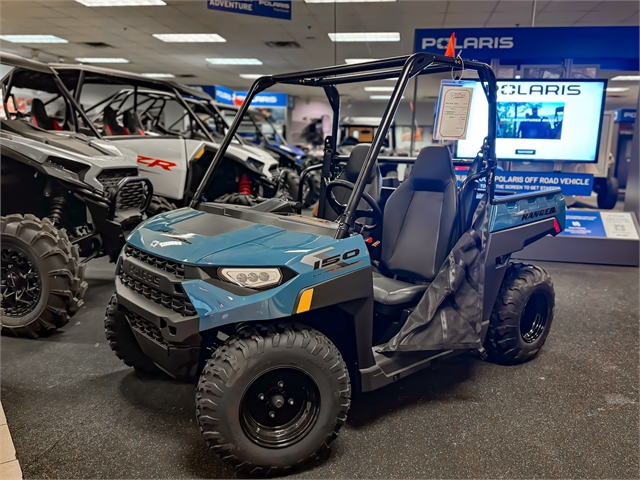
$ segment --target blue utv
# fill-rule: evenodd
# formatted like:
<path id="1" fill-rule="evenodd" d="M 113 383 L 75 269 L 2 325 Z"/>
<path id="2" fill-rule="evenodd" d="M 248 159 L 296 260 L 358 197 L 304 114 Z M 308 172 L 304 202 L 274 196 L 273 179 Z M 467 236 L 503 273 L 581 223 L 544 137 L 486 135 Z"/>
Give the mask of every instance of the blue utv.
<path id="1" fill-rule="evenodd" d="M 353 391 L 370 392 L 422 370 L 435 360 L 467 351 L 506 365 L 530 361 L 544 344 L 552 323 L 555 297 L 551 278 L 540 267 L 511 262 L 511 255 L 544 236 L 564 230 L 565 202 L 559 189 L 511 195 L 495 192 L 496 80 L 490 66 L 476 61 L 419 53 L 411 56 L 263 77 L 255 81 L 188 207 L 162 214 L 142 223 L 128 238 L 117 265 L 116 290 L 106 310 L 105 329 L 111 348 L 124 363 L 143 373 L 163 371 L 179 379 L 197 381 L 196 414 L 203 437 L 214 454 L 240 471 L 270 475 L 298 468 L 327 450 L 346 420 Z M 227 168 L 225 154 L 255 94 L 277 84 L 322 87 L 334 112 L 331 136 L 326 138 L 323 164 L 307 168 L 322 171 L 321 197 L 316 218 L 299 215 L 299 204 L 273 199 L 250 208 L 210 203 Z M 390 161 L 379 154 L 409 80 L 418 75 L 453 71 L 476 70 L 488 102 L 488 134 L 462 185 L 458 188 L 450 153 L 444 146 L 428 146 L 414 159 L 402 158 L 414 167 L 397 189 L 382 187 L 378 162 Z M 346 156 L 337 155 L 340 109 L 339 85 L 397 77 L 397 83 L 371 143 L 359 145 Z"/>

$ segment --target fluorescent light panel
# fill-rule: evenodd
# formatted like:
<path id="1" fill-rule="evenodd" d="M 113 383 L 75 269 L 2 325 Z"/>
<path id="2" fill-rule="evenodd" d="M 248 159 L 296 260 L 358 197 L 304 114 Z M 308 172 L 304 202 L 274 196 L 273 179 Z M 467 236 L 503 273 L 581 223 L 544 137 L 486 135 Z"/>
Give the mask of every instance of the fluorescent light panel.
<path id="1" fill-rule="evenodd" d="M 52 35 L 43 35 L 36 34 L 32 35 L 0 35 L 0 39 L 10 42 L 15 43 L 68 43 L 68 41 L 59 37 Z"/>
<path id="2" fill-rule="evenodd" d="M 608 92 L 624 92 L 629 90 L 629 88 L 623 87 L 610 87 L 606 88 L 607 93 Z"/>
<path id="3" fill-rule="evenodd" d="M 332 42 L 396 42 L 401 40 L 400 33 L 396 32 L 348 32 L 344 33 L 327 33 Z"/>
<path id="4" fill-rule="evenodd" d="M 356 64 L 370 62 L 379 60 L 380 59 L 366 58 L 349 58 L 345 59 L 346 64 Z"/>
<path id="5" fill-rule="evenodd" d="M 395 87 L 387 86 L 368 86 L 364 87 L 364 90 L 370 92 L 391 92 L 393 91 Z"/>
<path id="6" fill-rule="evenodd" d="M 129 60 L 122 58 L 112 58 L 90 57 L 82 57 L 80 58 L 75 58 L 76 61 L 81 63 L 112 64 L 124 64 L 129 63 Z"/>
<path id="7" fill-rule="evenodd" d="M 620 75 L 622 76 L 617 76 L 612 78 L 611 81 L 640 81 L 640 75 Z"/>
<path id="8" fill-rule="evenodd" d="M 244 79 L 255 79 L 259 78 L 263 76 L 263 74 L 240 74 L 239 76 Z"/>
<path id="9" fill-rule="evenodd" d="M 391 97 L 391 95 L 371 95 L 370 98 L 372 100 L 389 100 Z M 402 98 L 404 99 L 404 95 Z"/>
<path id="10" fill-rule="evenodd" d="M 153 34 L 152 36 L 166 43 L 203 43 L 226 42 L 226 39 L 217 34 L 208 34 L 204 33 L 202 34 Z"/>
<path id="11" fill-rule="evenodd" d="M 144 73 L 141 75 L 150 78 L 175 78 L 175 75 L 168 73 Z"/>
<path id="12" fill-rule="evenodd" d="M 206 61 L 214 65 L 262 65 L 262 62 L 260 60 L 253 58 L 207 58 Z"/>
<path id="13" fill-rule="evenodd" d="M 380 3 L 395 2 L 398 0 L 303 0 L 307 3 Z"/>
<path id="14" fill-rule="evenodd" d="M 141 6 L 161 6 L 166 5 L 165 1 L 161 0 L 74 0 L 77 2 L 85 6 L 90 7 L 118 7 Z"/>

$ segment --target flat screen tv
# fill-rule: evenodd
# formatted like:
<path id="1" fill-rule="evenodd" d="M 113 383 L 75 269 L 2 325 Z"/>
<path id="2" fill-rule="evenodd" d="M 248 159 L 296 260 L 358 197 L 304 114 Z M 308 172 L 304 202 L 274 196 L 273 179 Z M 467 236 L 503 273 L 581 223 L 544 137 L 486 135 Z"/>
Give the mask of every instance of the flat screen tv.
<path id="1" fill-rule="evenodd" d="M 593 162 L 597 160 L 607 80 L 499 80 L 498 85 L 498 118 L 496 148 L 498 160 L 512 161 Z M 460 159 L 471 159 L 475 157 L 487 132 L 488 105 L 480 83 L 476 83 L 470 114 L 467 138 L 457 142 L 456 157 Z"/>

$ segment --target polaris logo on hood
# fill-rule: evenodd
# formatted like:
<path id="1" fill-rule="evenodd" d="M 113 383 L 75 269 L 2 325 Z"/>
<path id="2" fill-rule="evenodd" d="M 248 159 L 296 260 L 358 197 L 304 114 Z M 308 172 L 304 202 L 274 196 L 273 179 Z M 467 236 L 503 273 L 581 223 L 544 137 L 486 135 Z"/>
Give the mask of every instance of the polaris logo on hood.
<path id="1" fill-rule="evenodd" d="M 477 50 L 486 49 L 510 49 L 514 47 L 513 37 L 467 37 L 463 39 L 456 39 L 455 48 L 459 50 L 473 49 Z M 449 41 L 449 37 L 444 37 L 440 38 L 422 38 L 422 49 L 424 50 L 435 47 L 440 50 L 446 50 Z"/>

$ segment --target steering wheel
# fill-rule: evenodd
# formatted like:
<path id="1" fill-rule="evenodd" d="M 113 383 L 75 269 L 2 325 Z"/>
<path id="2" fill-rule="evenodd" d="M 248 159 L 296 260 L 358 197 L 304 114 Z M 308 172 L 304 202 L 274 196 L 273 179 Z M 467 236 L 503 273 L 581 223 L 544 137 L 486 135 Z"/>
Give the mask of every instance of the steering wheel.
<path id="1" fill-rule="evenodd" d="M 360 231 L 371 231 L 376 229 L 381 222 L 383 217 L 382 211 L 375 200 L 366 192 L 362 192 L 362 199 L 372 208 L 365 210 L 356 209 L 355 216 L 356 219 L 365 217 L 372 218 L 374 222 L 373 224 L 362 224 L 356 221 L 355 223 L 360 227 Z M 354 185 L 348 181 L 342 180 L 335 180 L 327 184 L 326 197 L 330 206 L 335 213 L 340 217 L 344 214 L 347 205 L 338 202 L 333 194 L 333 190 L 338 187 L 342 187 L 348 189 L 353 193 Z"/>

